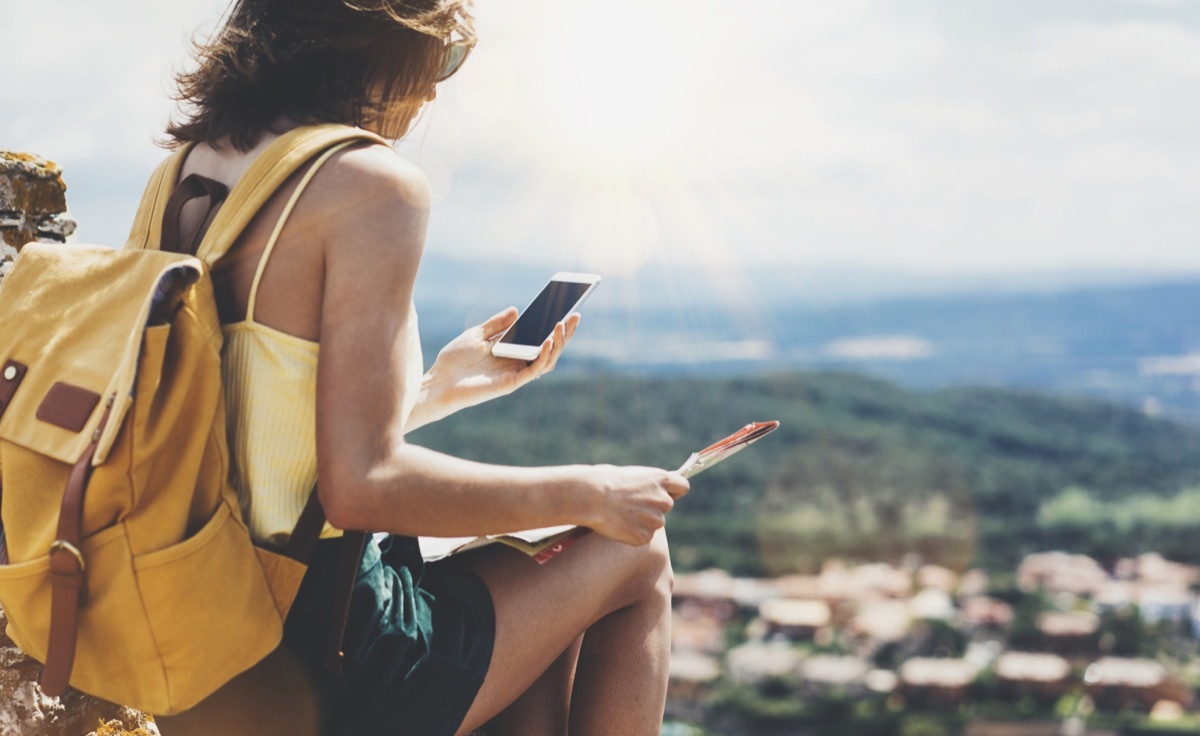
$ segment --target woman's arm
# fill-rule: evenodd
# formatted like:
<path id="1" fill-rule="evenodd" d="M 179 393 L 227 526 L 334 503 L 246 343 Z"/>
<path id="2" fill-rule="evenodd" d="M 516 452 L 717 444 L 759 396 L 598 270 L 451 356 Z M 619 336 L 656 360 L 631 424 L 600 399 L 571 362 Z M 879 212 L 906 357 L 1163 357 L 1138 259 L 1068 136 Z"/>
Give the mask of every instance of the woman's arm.
<path id="1" fill-rule="evenodd" d="M 590 526 L 605 535 L 634 544 L 647 542 L 677 497 L 687 491 L 687 481 L 675 473 L 645 467 L 573 466 L 534 468 L 495 466 L 463 460 L 404 443 L 403 408 L 406 395 L 422 387 L 407 385 L 407 334 L 413 285 L 422 250 L 429 205 L 428 187 L 420 173 L 382 146 L 351 150 L 334 158 L 314 181 L 308 206 L 328 215 L 320 218 L 325 262 L 317 394 L 317 428 L 319 488 L 327 516 L 338 527 L 398 533 L 453 536 L 501 532 L 566 523 Z"/>
<path id="2" fill-rule="evenodd" d="M 494 342 L 516 319 L 517 309 L 510 308 L 463 332 L 440 351 L 434 364 L 424 376 L 418 400 L 407 420 L 405 427 L 407 433 L 461 410 L 508 394 L 553 370 L 565 346 L 573 335 L 580 321 L 579 314 L 572 314 L 556 327 L 552 335 L 543 344 L 537 359 L 530 361 L 496 357 L 490 352 Z"/>

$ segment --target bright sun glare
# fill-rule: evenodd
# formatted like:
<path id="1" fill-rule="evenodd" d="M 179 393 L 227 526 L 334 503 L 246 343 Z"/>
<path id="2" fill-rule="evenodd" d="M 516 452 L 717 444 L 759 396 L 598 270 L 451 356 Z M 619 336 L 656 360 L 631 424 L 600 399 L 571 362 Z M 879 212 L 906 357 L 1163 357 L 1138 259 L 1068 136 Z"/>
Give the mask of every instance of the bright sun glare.
<path id="1" fill-rule="evenodd" d="M 611 0 L 605 3 L 566 3 L 558 5 L 551 29 L 530 52 L 539 60 L 535 77 L 529 82 L 530 112 L 538 117 L 537 158 L 549 189 L 569 191 L 569 238 L 597 271 L 626 273 L 641 269 L 686 238 L 690 247 L 711 247 L 711 229 L 696 220 L 697 194 L 686 172 L 696 154 L 697 142 L 712 133 L 710 123 L 699 114 L 711 61 L 698 29 L 680 30 L 681 19 L 688 17 L 689 5 L 681 0 Z M 692 239 L 698 229 L 704 232 L 705 245 Z"/>
<path id="2" fill-rule="evenodd" d="M 550 144 L 580 164 L 599 171 L 651 169 L 673 163 L 672 158 L 679 153 L 679 139 L 695 121 L 688 121 L 686 105 L 689 94 L 701 85 L 700 66 L 685 37 L 670 33 L 669 3 L 639 2 L 635 0 L 616 0 L 604 3 L 564 3 L 558 32 L 548 39 L 543 59 L 549 60 L 540 92 L 545 98 Z"/>
<path id="3" fill-rule="evenodd" d="M 663 273 L 662 290 L 676 293 L 683 304 L 698 300 L 726 303 L 732 312 L 752 291 L 738 258 L 751 238 L 742 232 L 730 243 L 722 223 L 711 205 L 731 185 L 710 168 L 714 146 L 739 145 L 712 112 L 727 112 L 711 99 L 730 73 L 732 52 L 723 16 L 695 0 L 609 0 L 603 3 L 565 2 L 539 6 L 516 30 L 488 41 L 486 22 L 482 22 L 476 64 L 457 81 L 454 96 L 473 124 L 485 127 L 512 164 L 537 181 L 521 201 L 507 203 L 503 229 L 517 243 L 547 239 L 564 245 L 576 266 L 612 277 L 651 268 Z M 685 276 L 668 263 L 704 269 L 704 277 Z"/>
<path id="4" fill-rule="evenodd" d="M 756 214 L 744 206 L 743 182 L 724 175 L 722 163 L 741 155 L 746 142 L 730 124 L 739 115 L 725 95 L 732 77 L 745 74 L 755 58 L 740 47 L 746 35 L 730 25 L 725 5 L 703 0 L 608 0 L 603 3 L 536 3 L 532 0 L 517 0 L 505 10 L 493 4 L 479 9 L 480 44 L 464 73 L 446 86 L 462 129 L 457 132 L 454 116 L 439 116 L 434 135 L 442 144 L 436 161 L 424 156 L 426 170 L 444 196 L 469 179 L 470 161 L 493 155 L 493 180 L 470 195 L 493 200 L 495 216 L 487 235 L 492 252 L 544 263 L 549 252 L 557 269 L 592 271 L 612 278 L 637 272 L 654 275 L 655 294 L 624 293 L 613 296 L 636 314 L 639 304 L 677 299 L 680 311 L 690 314 L 718 313 L 741 324 L 748 340 L 767 339 L 755 290 L 745 266 L 748 249 L 774 247 Z M 489 23 L 489 12 L 521 15 L 520 24 Z M 472 135 L 487 143 L 470 151 L 461 146 Z M 704 331 L 703 319 L 695 318 L 697 334 Z M 684 334 L 679 344 L 692 344 Z"/>

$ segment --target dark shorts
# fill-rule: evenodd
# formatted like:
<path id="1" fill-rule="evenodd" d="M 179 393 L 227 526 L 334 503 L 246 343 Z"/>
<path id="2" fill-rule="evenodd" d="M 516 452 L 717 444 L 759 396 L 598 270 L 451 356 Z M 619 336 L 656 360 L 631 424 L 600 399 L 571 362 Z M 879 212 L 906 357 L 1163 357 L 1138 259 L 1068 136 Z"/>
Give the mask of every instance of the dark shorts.
<path id="1" fill-rule="evenodd" d="M 284 644 L 305 665 L 316 686 L 324 734 L 359 735 L 452 736 L 462 722 L 487 672 L 494 642 L 495 622 L 491 596 L 482 581 L 470 572 L 438 564 L 424 565 L 415 538 L 390 537 L 380 544 L 369 538 L 355 584 L 343 645 L 345 656 L 343 671 L 335 676 L 322 666 L 330 629 L 332 595 L 342 541 L 321 540 L 285 625 Z"/>

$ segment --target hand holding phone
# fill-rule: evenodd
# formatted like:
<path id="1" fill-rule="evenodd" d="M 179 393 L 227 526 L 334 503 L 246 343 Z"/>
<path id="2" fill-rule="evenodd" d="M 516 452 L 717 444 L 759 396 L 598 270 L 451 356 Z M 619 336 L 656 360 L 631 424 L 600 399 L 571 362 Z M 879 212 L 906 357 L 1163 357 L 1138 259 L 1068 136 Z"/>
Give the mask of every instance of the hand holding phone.
<path id="1" fill-rule="evenodd" d="M 553 333 L 555 326 L 573 312 L 591 293 L 601 280 L 598 275 L 570 272 L 560 272 L 555 274 L 529 305 L 522 311 L 517 319 L 499 338 L 492 347 L 492 354 L 498 357 L 531 360 L 537 359 L 543 342 Z"/>

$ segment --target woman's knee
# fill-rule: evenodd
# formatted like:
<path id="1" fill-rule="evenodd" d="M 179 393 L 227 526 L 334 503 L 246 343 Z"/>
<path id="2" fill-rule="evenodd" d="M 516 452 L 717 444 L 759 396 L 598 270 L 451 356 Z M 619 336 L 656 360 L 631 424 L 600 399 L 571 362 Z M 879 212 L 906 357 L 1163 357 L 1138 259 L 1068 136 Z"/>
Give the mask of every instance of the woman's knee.
<path id="1" fill-rule="evenodd" d="M 648 544 L 632 548 L 633 552 L 628 571 L 627 584 L 624 591 L 627 597 L 626 603 L 631 604 L 653 597 L 662 598 L 669 602 L 674 584 L 674 576 L 670 558 L 670 552 L 665 530 L 659 529 Z"/>
<path id="2" fill-rule="evenodd" d="M 658 530 L 650 544 L 654 558 L 654 563 L 658 570 L 658 585 L 669 600 L 673 590 L 675 579 L 671 561 L 669 545 L 665 528 Z"/>

